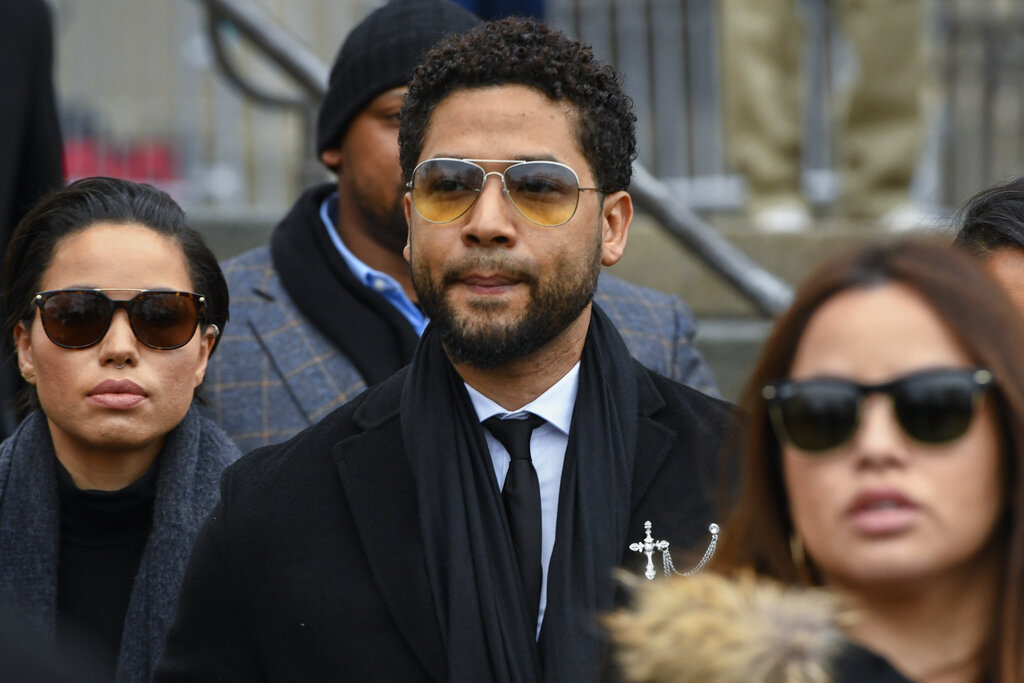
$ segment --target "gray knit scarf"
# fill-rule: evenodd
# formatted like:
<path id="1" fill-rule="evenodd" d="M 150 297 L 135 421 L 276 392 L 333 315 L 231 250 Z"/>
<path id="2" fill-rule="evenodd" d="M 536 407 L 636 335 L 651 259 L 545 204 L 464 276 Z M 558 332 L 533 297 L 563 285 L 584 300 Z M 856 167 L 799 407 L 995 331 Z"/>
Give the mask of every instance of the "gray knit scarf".
<path id="1" fill-rule="evenodd" d="M 234 443 L 193 405 L 182 422 L 170 434 L 161 453 L 152 528 L 143 553 L 126 615 L 115 681 L 150 681 L 173 617 L 177 594 L 196 532 L 218 499 L 220 472 L 240 455 Z M 30 415 L 0 447 L 0 605 L 18 611 L 31 624 L 53 638 L 56 627 L 58 542 L 60 535 L 55 456 L 45 415 L 38 411 Z"/>

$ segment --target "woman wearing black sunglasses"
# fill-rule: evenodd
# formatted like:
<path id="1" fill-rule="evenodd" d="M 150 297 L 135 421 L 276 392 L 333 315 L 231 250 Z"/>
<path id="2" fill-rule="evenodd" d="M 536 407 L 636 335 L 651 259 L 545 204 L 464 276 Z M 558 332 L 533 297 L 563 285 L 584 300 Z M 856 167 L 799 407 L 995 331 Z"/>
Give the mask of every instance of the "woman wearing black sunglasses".
<path id="1" fill-rule="evenodd" d="M 713 634 L 705 625 L 688 641 L 701 651 L 728 652 L 731 661 L 700 670 L 694 662 L 707 660 L 667 633 L 684 633 L 666 605 L 681 604 L 674 586 L 651 587 L 637 613 L 619 613 L 614 622 L 626 662 L 643 663 L 642 671 L 675 671 L 674 675 L 629 680 L 799 680 L 766 667 L 770 662 L 815 666 L 831 657 L 835 681 L 919 681 L 1020 683 L 1024 678 L 1024 357 L 1020 351 L 1024 322 L 997 284 L 963 253 L 924 241 L 865 247 L 827 261 L 801 286 L 789 311 L 776 323 L 740 404 L 747 426 L 741 453 L 737 505 L 725 524 L 712 568 L 729 576 L 755 575 L 791 586 L 825 586 L 839 598 L 845 618 L 783 605 L 785 595 L 768 589 L 768 603 L 752 591 L 747 577 L 715 600 L 740 616 Z M 851 643 L 838 650 L 829 630 L 838 623 Z M 739 678 L 710 676 L 710 671 L 741 671 Z M 820 667 L 809 680 L 831 680 Z M 688 679 L 682 673 L 699 670 L 704 673 Z M 715 604 L 709 593 L 698 600 Z"/>
<path id="2" fill-rule="evenodd" d="M 5 261 L 3 295 L 9 312 L 3 330 L 30 390 L 29 401 L 36 409 L 0 447 L 0 605 L 23 615 L 26 621 L 52 635 L 58 647 L 89 648 L 116 680 L 150 680 L 172 617 L 178 588 L 196 531 L 217 498 L 220 471 L 239 455 L 232 442 L 191 404 L 227 319 L 228 290 L 214 256 L 169 196 L 153 187 L 107 178 L 81 180 L 42 199 L 22 220 L 11 239 Z"/>
<path id="3" fill-rule="evenodd" d="M 1020 682 L 1024 673 L 1024 494 L 1020 479 L 1024 466 L 1024 323 L 1000 288 L 968 257 L 947 247 L 918 241 L 864 248 L 829 260 L 802 285 L 790 310 L 777 322 L 741 403 L 749 419 L 742 456 L 739 504 L 725 529 L 716 565 L 728 574 L 743 567 L 785 583 L 829 586 L 844 596 L 856 615 L 847 628 L 847 635 L 866 649 L 847 655 L 840 672 L 849 680 L 900 679 L 874 652 L 911 680 Z"/>

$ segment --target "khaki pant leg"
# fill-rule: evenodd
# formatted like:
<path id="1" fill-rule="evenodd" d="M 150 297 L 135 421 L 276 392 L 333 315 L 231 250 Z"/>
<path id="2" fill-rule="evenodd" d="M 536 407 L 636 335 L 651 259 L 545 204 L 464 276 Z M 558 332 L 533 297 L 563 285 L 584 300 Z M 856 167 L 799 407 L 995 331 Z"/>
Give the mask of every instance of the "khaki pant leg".
<path id="1" fill-rule="evenodd" d="M 849 101 L 842 138 L 846 174 L 844 178 L 844 207 L 849 215 L 874 218 L 906 200 L 923 139 L 921 103 L 925 75 L 922 39 L 922 9 L 920 0 L 842 0 L 840 7 L 843 29 L 858 55 L 860 72 Z"/>
<path id="2" fill-rule="evenodd" d="M 800 58 L 803 42 L 803 32 L 795 0 L 721 0 L 723 80 L 726 120 L 726 142 L 732 164 L 746 178 L 750 191 L 750 208 L 755 211 L 767 205 L 789 201 L 800 201 L 800 147 L 801 143 L 800 90 Z"/>

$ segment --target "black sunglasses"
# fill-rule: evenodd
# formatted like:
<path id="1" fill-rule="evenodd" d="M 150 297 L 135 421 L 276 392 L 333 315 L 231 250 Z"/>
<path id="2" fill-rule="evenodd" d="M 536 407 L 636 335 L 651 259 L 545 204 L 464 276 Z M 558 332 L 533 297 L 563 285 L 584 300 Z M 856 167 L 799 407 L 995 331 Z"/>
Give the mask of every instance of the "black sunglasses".
<path id="1" fill-rule="evenodd" d="M 411 191 L 412 204 L 418 215 L 431 223 L 445 223 L 456 220 L 470 210 L 482 191 L 488 176 L 495 175 L 501 179 L 504 193 L 519 213 L 532 222 L 545 227 L 554 227 L 568 222 L 576 212 L 581 191 L 599 191 L 598 188 L 580 186 L 578 177 L 571 167 L 557 162 L 546 161 L 435 158 L 424 161 L 417 165 L 407 186 Z M 486 171 L 479 163 L 506 164 L 505 171 Z"/>
<path id="2" fill-rule="evenodd" d="M 780 380 L 767 383 L 762 390 L 773 429 L 779 442 L 787 442 L 807 453 L 817 453 L 837 447 L 849 440 L 857 429 L 864 396 L 879 391 L 891 397 L 897 421 L 906 434 L 919 442 L 934 444 L 952 441 L 962 436 L 970 426 L 981 397 L 995 383 L 992 374 L 984 368 L 940 368 L 913 373 L 882 384 L 866 385 L 838 378 L 815 378 L 802 381 Z"/>
<path id="3" fill-rule="evenodd" d="M 46 334 L 53 343 L 66 349 L 81 349 L 93 346 L 102 340 L 109 328 L 114 312 L 120 308 L 126 311 L 132 331 L 141 343 L 153 349 L 166 350 L 180 348 L 189 342 L 198 326 L 205 304 L 205 297 L 192 292 L 125 289 L 66 289 L 41 292 L 34 295 L 33 304 L 39 308 L 41 321 Z M 132 298 L 125 300 L 113 300 L 104 292 L 138 292 Z"/>

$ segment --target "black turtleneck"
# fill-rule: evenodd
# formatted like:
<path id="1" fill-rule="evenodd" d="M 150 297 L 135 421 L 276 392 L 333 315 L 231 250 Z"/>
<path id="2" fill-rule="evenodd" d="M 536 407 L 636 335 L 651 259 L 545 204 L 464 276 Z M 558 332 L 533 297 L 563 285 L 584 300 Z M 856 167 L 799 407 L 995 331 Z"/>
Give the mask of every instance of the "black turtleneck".
<path id="1" fill-rule="evenodd" d="M 111 673 L 115 672 L 124 623 L 135 578 L 151 527 L 157 486 L 158 458 L 145 474 L 127 487 L 114 491 L 82 490 L 75 485 L 70 474 L 60 463 L 56 463 L 60 509 L 60 535 L 57 594 L 58 640 L 65 645 L 80 646 L 87 643 L 97 651 Z"/>

